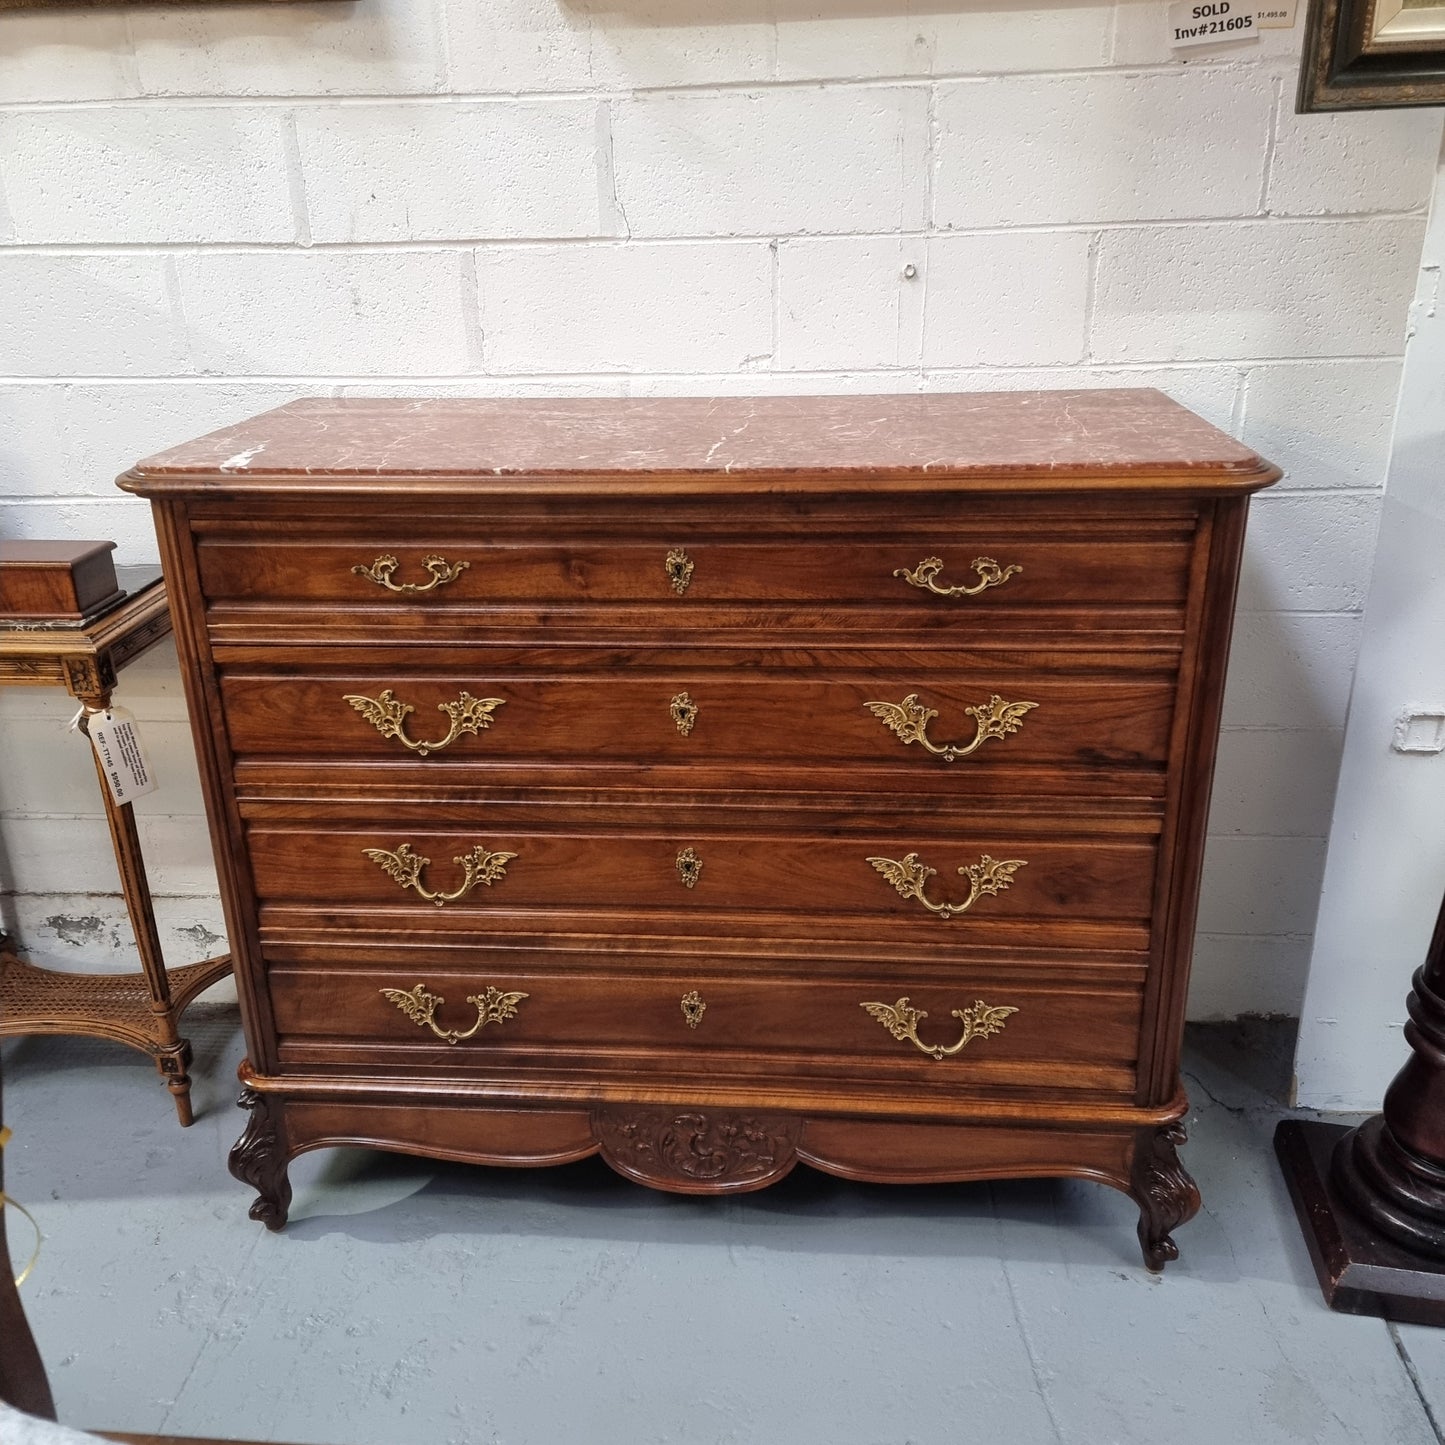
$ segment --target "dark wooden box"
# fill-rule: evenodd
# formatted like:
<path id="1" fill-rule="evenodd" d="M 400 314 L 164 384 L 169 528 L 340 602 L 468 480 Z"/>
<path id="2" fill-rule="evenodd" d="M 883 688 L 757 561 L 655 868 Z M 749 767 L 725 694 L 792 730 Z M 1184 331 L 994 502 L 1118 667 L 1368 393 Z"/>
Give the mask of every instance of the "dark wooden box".
<path id="1" fill-rule="evenodd" d="M 45 541 L 13 540 L 0 542 L 0 619 L 80 619 L 94 614 L 122 597 L 112 556 L 116 543 L 109 541 Z"/>

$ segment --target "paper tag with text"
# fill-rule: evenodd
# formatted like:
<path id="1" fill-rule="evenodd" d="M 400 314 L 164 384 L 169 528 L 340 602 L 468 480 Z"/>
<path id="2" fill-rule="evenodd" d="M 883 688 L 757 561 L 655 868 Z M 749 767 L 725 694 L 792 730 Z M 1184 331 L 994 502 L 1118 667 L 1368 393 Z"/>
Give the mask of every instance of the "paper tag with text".
<path id="1" fill-rule="evenodd" d="M 1295 24 L 1297 8 L 1297 0 L 1274 0 L 1274 3 L 1259 3 L 1256 7 L 1256 26 L 1261 29 L 1291 29 Z"/>
<path id="2" fill-rule="evenodd" d="M 88 733 L 115 803 L 124 804 L 154 791 L 157 785 L 146 758 L 133 714 L 125 708 L 114 707 L 89 716 Z"/>
<path id="3" fill-rule="evenodd" d="M 1257 0 L 1177 0 L 1167 8 L 1167 26 L 1168 42 L 1174 49 L 1259 39 L 1259 27 L 1256 12 L 1260 7 Z"/>

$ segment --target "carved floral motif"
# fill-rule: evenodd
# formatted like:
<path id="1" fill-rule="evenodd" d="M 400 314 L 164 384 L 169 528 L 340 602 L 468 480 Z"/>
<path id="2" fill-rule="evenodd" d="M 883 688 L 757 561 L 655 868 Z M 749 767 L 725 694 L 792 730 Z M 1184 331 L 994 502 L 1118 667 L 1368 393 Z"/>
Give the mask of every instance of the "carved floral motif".
<path id="1" fill-rule="evenodd" d="M 697 1110 L 638 1110 L 595 1110 L 592 1127 L 607 1161 L 621 1172 L 657 1187 L 692 1192 L 761 1186 L 791 1169 L 802 1122 L 789 1116 L 714 1113 Z"/>

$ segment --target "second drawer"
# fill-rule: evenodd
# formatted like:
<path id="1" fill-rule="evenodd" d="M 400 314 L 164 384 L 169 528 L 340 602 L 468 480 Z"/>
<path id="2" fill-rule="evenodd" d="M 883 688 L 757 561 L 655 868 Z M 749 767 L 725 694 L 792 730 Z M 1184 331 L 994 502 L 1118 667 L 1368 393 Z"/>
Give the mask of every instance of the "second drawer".
<path id="1" fill-rule="evenodd" d="M 431 768 L 454 762 L 589 759 L 705 763 L 732 760 L 896 762 L 901 771 L 1024 765 L 1162 766 L 1167 754 L 1174 696 L 1171 678 L 1061 680 L 1003 674 L 885 675 L 821 680 L 773 678 L 740 668 L 686 674 L 559 677 L 413 674 L 286 675 L 227 672 L 221 682 L 232 746 L 238 757 L 305 759 L 368 758 L 425 759 Z"/>

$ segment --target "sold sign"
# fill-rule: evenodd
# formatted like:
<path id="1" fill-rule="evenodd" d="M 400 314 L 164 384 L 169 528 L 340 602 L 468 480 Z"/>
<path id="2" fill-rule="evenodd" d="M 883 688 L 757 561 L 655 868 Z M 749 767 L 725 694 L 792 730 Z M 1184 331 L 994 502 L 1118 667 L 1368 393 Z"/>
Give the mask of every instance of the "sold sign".
<path id="1" fill-rule="evenodd" d="M 1180 0 L 1168 6 L 1166 23 L 1168 44 L 1175 49 L 1257 40 L 1262 29 L 1288 29 L 1294 26 L 1297 0 L 1223 0 Z"/>

